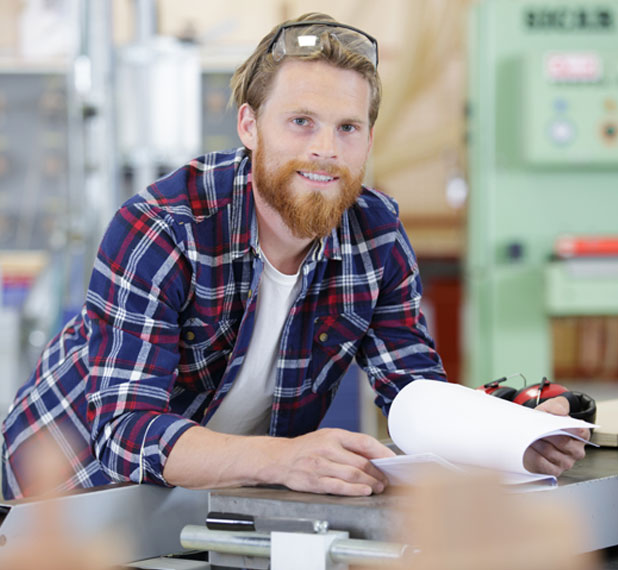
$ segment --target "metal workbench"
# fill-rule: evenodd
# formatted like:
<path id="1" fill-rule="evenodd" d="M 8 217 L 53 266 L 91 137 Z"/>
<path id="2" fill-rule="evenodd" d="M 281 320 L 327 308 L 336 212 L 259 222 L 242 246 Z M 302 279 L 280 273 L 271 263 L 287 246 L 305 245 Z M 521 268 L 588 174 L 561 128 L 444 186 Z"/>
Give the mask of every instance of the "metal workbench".
<path id="1" fill-rule="evenodd" d="M 245 488 L 211 490 L 210 499 L 210 510 L 251 514 L 257 516 L 266 516 L 320 518 L 328 520 L 332 528 L 349 530 L 351 537 L 378 540 L 387 540 L 389 531 L 401 516 L 402 507 L 413 508 L 403 488 L 390 487 L 381 495 L 353 498 L 293 492 L 282 488 Z M 590 541 L 585 550 L 594 550 L 618 544 L 618 449 L 600 448 L 587 450 L 587 457 L 577 463 L 575 467 L 561 476 L 556 487 L 547 486 L 535 491 L 540 496 L 547 494 L 553 498 L 573 505 L 581 514 L 583 524 L 590 529 Z"/>
<path id="2" fill-rule="evenodd" d="M 141 560 L 181 552 L 180 533 L 185 525 L 202 525 L 209 510 L 240 513 L 261 517 L 311 518 L 328 521 L 331 529 L 348 531 L 351 538 L 389 541 L 389 531 L 401 523 L 402 507 L 413 509 L 407 494 L 399 488 L 391 487 L 382 495 L 353 498 L 293 492 L 283 488 L 236 488 L 207 491 L 192 491 L 180 488 L 167 489 L 146 485 L 123 485 L 77 493 L 57 499 L 62 504 L 64 516 L 80 538 L 94 535 L 110 528 L 129 535 L 132 543 L 131 560 Z M 534 492 L 540 501 L 548 497 L 573 505 L 579 512 L 581 522 L 588 531 L 584 550 L 599 550 L 618 545 L 618 449 L 588 449 L 587 457 L 560 478 L 558 486 Z M 0 509 L 0 559 L 17 537 L 25 535 L 32 516 L 36 516 L 37 501 L 7 501 Z M 127 559 L 114 562 L 127 563 Z"/>

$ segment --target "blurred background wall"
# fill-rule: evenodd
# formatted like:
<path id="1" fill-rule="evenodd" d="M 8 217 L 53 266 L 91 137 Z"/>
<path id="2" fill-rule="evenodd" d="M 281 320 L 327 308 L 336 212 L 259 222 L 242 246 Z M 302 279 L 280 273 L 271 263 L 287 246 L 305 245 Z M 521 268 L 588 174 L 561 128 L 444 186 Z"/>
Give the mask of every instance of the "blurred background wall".
<path id="1" fill-rule="evenodd" d="M 0 415 L 28 375 L 45 342 L 80 308 L 97 244 L 116 207 L 148 183 L 201 152 L 237 146 L 234 110 L 227 107 L 230 75 L 266 32 L 283 20 L 310 11 L 322 11 L 372 34 L 378 40 L 384 92 L 367 182 L 397 199 L 402 219 L 418 256 L 425 289 L 424 308 L 450 379 L 476 385 L 492 379 L 480 373 L 465 377 L 467 331 L 464 325 L 468 229 L 469 179 L 468 37 L 471 11 L 478 5 L 474 0 L 338 0 L 262 0 L 258 3 L 247 0 L 1 0 L 0 5 L 0 269 L 2 276 L 0 323 Z M 589 315 L 563 317 L 551 321 L 551 377 L 618 380 L 617 329 L 615 316 Z M 364 425 L 356 412 L 353 427 L 376 431 L 374 419 Z M 512 1 L 515 11 L 544 3 Z M 370 399 L 355 391 L 346 398 Z M 545 30 L 547 39 L 555 37 L 554 30 Z"/>

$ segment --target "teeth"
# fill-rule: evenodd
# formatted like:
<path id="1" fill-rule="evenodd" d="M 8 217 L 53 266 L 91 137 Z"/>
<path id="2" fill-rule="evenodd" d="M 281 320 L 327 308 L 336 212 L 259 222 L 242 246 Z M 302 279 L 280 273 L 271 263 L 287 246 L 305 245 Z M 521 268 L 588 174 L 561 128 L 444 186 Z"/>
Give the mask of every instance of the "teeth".
<path id="1" fill-rule="evenodd" d="M 328 182 L 334 179 L 333 177 L 327 175 L 323 175 L 311 172 L 300 172 L 302 176 L 303 176 L 313 181 L 322 182 Z"/>

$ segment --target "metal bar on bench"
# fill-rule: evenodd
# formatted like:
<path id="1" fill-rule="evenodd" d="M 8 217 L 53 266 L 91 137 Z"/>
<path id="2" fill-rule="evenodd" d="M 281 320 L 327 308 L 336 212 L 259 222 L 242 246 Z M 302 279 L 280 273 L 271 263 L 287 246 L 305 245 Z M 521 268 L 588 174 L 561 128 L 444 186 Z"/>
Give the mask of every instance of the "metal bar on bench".
<path id="1" fill-rule="evenodd" d="M 344 540 L 336 540 L 331 547 L 329 554 L 333 561 L 344 563 L 351 565 L 363 565 L 390 562 L 398 562 L 408 555 L 411 549 L 408 545 L 402 544 L 378 541 L 357 539 L 348 539 Z"/>
<path id="2" fill-rule="evenodd" d="M 270 535 L 244 531 L 235 532 L 231 531 L 212 530 L 198 525 L 188 525 L 183 528 L 180 536 L 181 544 L 185 548 L 217 552 L 221 553 L 263 557 L 270 557 L 271 549 L 271 542 Z M 355 539 L 341 539 L 333 541 L 329 554 L 334 561 L 348 564 L 365 565 L 401 561 L 409 549 L 407 545 L 385 542 Z"/>
<path id="3" fill-rule="evenodd" d="M 233 531 L 213 530 L 197 525 L 186 525 L 181 532 L 180 538 L 181 544 L 184 548 L 208 551 L 214 551 L 222 553 L 261 557 L 266 558 L 270 556 L 270 534 L 264 534 L 247 531 Z"/>

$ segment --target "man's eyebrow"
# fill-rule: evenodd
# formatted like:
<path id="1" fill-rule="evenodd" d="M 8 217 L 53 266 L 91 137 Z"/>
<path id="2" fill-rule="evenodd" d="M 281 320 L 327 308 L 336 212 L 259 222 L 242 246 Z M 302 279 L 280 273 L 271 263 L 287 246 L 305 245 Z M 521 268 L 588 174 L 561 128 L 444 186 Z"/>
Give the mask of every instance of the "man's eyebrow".
<path id="1" fill-rule="evenodd" d="M 303 107 L 299 107 L 299 108 L 290 110 L 290 113 L 295 113 L 298 115 L 314 115 L 316 114 L 312 111 Z"/>
<path id="2" fill-rule="evenodd" d="M 312 111 L 306 108 L 295 108 L 290 110 L 289 109 L 288 114 L 302 115 L 315 116 L 315 112 Z"/>
<path id="3" fill-rule="evenodd" d="M 298 108 L 294 109 L 290 109 L 286 114 L 293 115 L 302 115 L 314 117 L 318 114 L 314 111 L 310 110 L 306 108 Z M 364 120 L 358 117 L 346 117 L 339 121 L 340 124 L 350 124 L 348 123 L 356 124 L 360 124 L 369 123 L 368 118 Z"/>
<path id="4" fill-rule="evenodd" d="M 370 121 L 367 119 L 363 119 L 356 117 L 348 117 L 350 118 L 346 118 L 341 121 L 341 124 L 357 124 L 361 125 L 366 124 Z"/>

